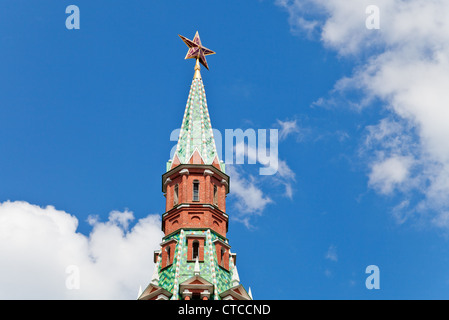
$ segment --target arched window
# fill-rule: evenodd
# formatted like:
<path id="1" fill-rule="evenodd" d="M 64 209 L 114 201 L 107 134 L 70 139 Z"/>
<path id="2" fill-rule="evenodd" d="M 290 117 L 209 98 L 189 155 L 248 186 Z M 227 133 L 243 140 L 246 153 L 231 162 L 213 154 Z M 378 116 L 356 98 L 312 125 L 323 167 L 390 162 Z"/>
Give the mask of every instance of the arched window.
<path id="1" fill-rule="evenodd" d="M 173 205 L 177 205 L 179 201 L 179 188 L 177 183 L 174 188 L 174 201 Z"/>
<path id="2" fill-rule="evenodd" d="M 199 182 L 198 180 L 194 180 L 193 183 L 193 201 L 199 201 Z"/>
<path id="3" fill-rule="evenodd" d="M 199 242 L 196 240 L 194 240 L 192 244 L 192 260 L 195 260 L 199 255 Z"/>

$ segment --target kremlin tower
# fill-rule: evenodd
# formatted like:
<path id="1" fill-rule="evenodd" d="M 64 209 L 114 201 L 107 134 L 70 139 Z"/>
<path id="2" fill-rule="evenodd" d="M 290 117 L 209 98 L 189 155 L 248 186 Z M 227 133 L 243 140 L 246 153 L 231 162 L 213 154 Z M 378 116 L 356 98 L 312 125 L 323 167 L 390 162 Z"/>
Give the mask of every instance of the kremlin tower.
<path id="1" fill-rule="evenodd" d="M 172 159 L 168 161 L 166 171 L 162 176 L 162 190 L 166 199 L 166 210 L 162 217 L 162 229 L 164 233 L 159 250 L 154 252 L 155 269 L 150 283 L 139 296 L 138 300 L 252 300 L 251 291 L 247 292 L 240 282 L 237 267 L 237 254 L 232 252 L 227 236 L 229 216 L 226 212 L 226 197 L 230 190 L 230 178 L 225 172 L 225 165 L 218 157 L 203 83 L 200 71 L 200 64 L 209 70 L 205 56 L 216 53 L 202 46 L 198 31 L 193 40 L 180 36 L 189 49 L 185 59 L 196 59 L 193 78 L 189 93 L 175 153 Z"/>

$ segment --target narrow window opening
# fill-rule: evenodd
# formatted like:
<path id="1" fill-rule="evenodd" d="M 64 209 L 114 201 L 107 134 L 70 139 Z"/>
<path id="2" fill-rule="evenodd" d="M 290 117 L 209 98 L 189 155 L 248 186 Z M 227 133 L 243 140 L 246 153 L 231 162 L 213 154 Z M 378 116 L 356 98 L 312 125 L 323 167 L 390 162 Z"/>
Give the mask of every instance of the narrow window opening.
<path id="1" fill-rule="evenodd" d="M 214 185 L 213 194 L 213 203 L 214 205 L 218 205 L 217 193 L 218 193 L 217 187 L 218 186 Z"/>
<path id="2" fill-rule="evenodd" d="M 170 255 L 170 247 L 168 247 L 166 248 L 167 256 L 166 265 L 170 265 L 171 258 Z"/>
<path id="3" fill-rule="evenodd" d="M 174 188 L 174 205 L 177 205 L 179 201 L 178 194 L 179 191 L 178 190 L 179 188 L 177 183 Z"/>
<path id="4" fill-rule="evenodd" d="M 199 181 L 195 180 L 193 183 L 193 201 L 199 201 Z"/>
<path id="5" fill-rule="evenodd" d="M 220 266 L 224 267 L 224 262 L 225 258 L 224 260 L 226 250 L 223 248 L 221 249 L 221 253 Z"/>
<path id="6" fill-rule="evenodd" d="M 199 255 L 199 243 L 196 239 L 194 242 L 193 240 L 192 249 L 192 259 L 195 260 Z"/>

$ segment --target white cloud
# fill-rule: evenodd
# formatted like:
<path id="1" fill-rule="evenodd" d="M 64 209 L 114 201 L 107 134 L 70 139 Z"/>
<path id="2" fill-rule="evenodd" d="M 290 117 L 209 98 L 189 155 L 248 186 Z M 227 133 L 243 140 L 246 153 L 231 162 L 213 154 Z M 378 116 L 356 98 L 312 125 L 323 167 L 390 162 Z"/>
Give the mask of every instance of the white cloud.
<path id="1" fill-rule="evenodd" d="M 286 161 L 282 160 L 279 160 L 279 163 L 278 172 L 281 177 L 293 180 L 295 180 L 295 174 L 287 164 Z"/>
<path id="2" fill-rule="evenodd" d="M 449 228 L 449 211 L 444 211 L 446 212 L 443 212 L 439 215 L 433 218 L 433 223 L 438 226 L 444 228 Z"/>
<path id="3" fill-rule="evenodd" d="M 117 211 L 111 211 L 109 215 L 109 222 L 118 226 L 118 227 L 122 227 L 123 230 L 127 230 L 130 222 L 134 219 L 133 213 L 127 210 L 123 211 L 125 212 Z"/>
<path id="4" fill-rule="evenodd" d="M 292 169 L 287 165 L 286 161 L 282 160 L 279 160 L 278 165 L 278 171 L 277 175 L 273 176 L 273 179 L 278 183 L 284 186 L 285 187 L 285 191 L 284 195 L 290 199 L 294 198 L 293 197 L 293 184 L 296 180 L 295 176 L 296 176 Z"/>
<path id="5" fill-rule="evenodd" d="M 246 157 L 248 165 L 249 164 L 256 164 L 258 159 L 257 150 L 257 146 L 251 146 L 242 141 L 241 141 L 237 143 L 236 142 L 235 151 L 236 159 L 246 159 L 244 158 Z M 244 162 L 243 160 L 241 161 L 236 161 L 237 164 L 243 164 Z"/>
<path id="6" fill-rule="evenodd" d="M 326 259 L 336 262 L 338 261 L 337 249 L 335 245 L 331 245 L 328 250 L 325 256 Z"/>
<path id="7" fill-rule="evenodd" d="M 368 157 L 368 164 L 371 168 L 369 184 L 381 193 L 388 194 L 396 190 L 402 192 L 406 191 L 405 198 L 409 201 L 411 186 L 418 195 L 409 203 L 418 203 L 413 210 L 432 213 L 429 220 L 439 227 L 447 227 L 445 214 L 449 209 L 449 89 L 449 20 L 447 16 L 449 9 L 449 1 L 439 0 L 356 0 L 352 1 L 344 0 L 284 0 L 275 2 L 287 10 L 292 30 L 301 29 L 308 34 L 314 34 L 326 47 L 334 50 L 342 56 L 358 60 L 357 66 L 352 75 L 343 78 L 335 84 L 332 101 L 348 92 L 360 92 L 364 95 L 356 104 L 360 107 L 381 103 L 382 113 L 387 115 L 377 126 L 375 134 L 369 131 L 372 126 L 366 128 L 373 144 L 371 150 L 375 159 Z M 365 26 L 366 15 L 365 8 L 373 4 L 380 8 L 380 30 L 368 30 Z M 309 21 L 308 27 L 303 20 Z M 309 30 L 312 24 L 314 31 Z"/>
<path id="8" fill-rule="evenodd" d="M 296 181 L 295 174 L 291 168 L 290 168 L 285 160 L 278 159 L 276 162 L 277 166 L 276 174 L 263 176 L 267 179 L 277 184 L 283 185 L 285 189 L 284 195 L 292 200 L 293 194 L 293 188 L 292 184 Z M 257 151 L 256 147 L 253 147 L 243 142 L 236 143 L 235 150 L 236 158 L 241 157 L 241 158 L 246 157 L 248 160 L 248 164 L 255 164 L 259 162 Z M 245 180 L 241 176 L 233 167 L 229 167 L 232 173 L 236 178 L 238 184 L 236 190 L 234 186 L 234 180 L 233 183 L 232 192 L 240 192 L 241 190 L 245 190 L 245 188 L 240 188 L 241 182 Z M 250 176 L 246 183 L 255 186 L 256 177 Z M 250 179 L 252 183 L 249 183 Z M 258 211 L 257 209 L 252 211 Z M 275 156 L 278 157 L 277 153 Z"/>
<path id="9" fill-rule="evenodd" d="M 256 145 L 255 139 L 248 139 L 248 143 L 242 140 L 237 142 L 234 148 L 236 160 L 236 165 L 227 164 L 227 172 L 231 178 L 231 190 L 230 197 L 238 200 L 234 204 L 239 212 L 231 218 L 242 223 L 249 228 L 253 228 L 252 218 L 261 215 L 267 206 L 274 202 L 265 192 L 267 186 L 271 186 L 271 192 L 276 188 L 282 187 L 284 191 L 279 193 L 276 189 L 276 194 L 292 199 L 294 191 L 293 185 L 296 181 L 296 174 L 288 165 L 286 161 L 279 159 L 278 150 L 278 137 L 280 141 L 292 134 L 300 135 L 300 130 L 296 120 L 286 121 L 277 120 L 276 125 L 280 127 L 279 134 L 277 129 L 270 129 L 270 140 L 269 156 L 266 155 L 267 151 L 265 144 L 266 140 L 262 140 L 259 132 L 259 143 Z M 241 166 L 237 166 L 243 164 L 246 158 L 248 164 L 257 164 L 261 166 L 259 169 L 259 175 L 253 175 L 248 172 L 244 172 Z M 262 169 L 273 169 L 267 175 Z M 275 139 L 271 140 L 273 134 L 271 130 L 276 130 Z M 275 143 L 276 147 L 272 148 Z"/>
<path id="10" fill-rule="evenodd" d="M 131 230 L 128 230 L 129 222 L 134 219 L 132 212 L 128 211 L 121 212 L 112 211 L 107 222 L 101 222 L 91 217 L 89 222 L 94 226 L 89 237 L 77 232 L 78 220 L 75 216 L 50 206 L 44 208 L 24 202 L 6 202 L 0 203 L 0 277 L 0 299 L 136 299 L 139 285 L 145 286 L 150 280 L 153 270 L 152 252 L 158 248 L 163 234 L 160 230 L 160 219 L 158 215 L 150 215 L 137 221 Z M 70 278 L 76 275 L 73 271 L 79 270 L 79 289 L 69 289 L 66 284 L 71 282 Z"/>
<path id="11" fill-rule="evenodd" d="M 285 121 L 277 120 L 277 122 L 280 127 L 279 135 L 279 139 L 282 140 L 286 139 L 289 135 L 294 133 L 298 134 L 300 131 L 299 127 L 297 123 L 297 120 L 287 120 Z"/>
<path id="12" fill-rule="evenodd" d="M 392 215 L 398 224 L 402 224 L 406 222 L 413 214 L 413 210 L 409 210 L 410 202 L 407 198 L 397 205 L 392 209 Z"/>
<path id="13" fill-rule="evenodd" d="M 369 176 L 369 184 L 373 187 L 380 192 L 384 194 L 389 194 L 393 192 L 396 186 L 400 185 L 409 178 L 410 170 L 412 159 L 407 157 L 395 156 L 391 157 L 380 162 L 376 162 L 372 167 L 371 172 Z"/>
<path id="14" fill-rule="evenodd" d="M 244 177 L 238 169 L 233 166 L 228 166 L 227 171 L 231 178 L 231 185 L 232 191 L 231 195 L 237 197 L 236 208 L 240 211 L 236 219 L 244 223 L 247 227 L 251 227 L 249 219 L 252 216 L 261 214 L 267 205 L 273 202 L 268 196 L 267 197 L 257 184 L 254 177 L 250 175 Z"/>

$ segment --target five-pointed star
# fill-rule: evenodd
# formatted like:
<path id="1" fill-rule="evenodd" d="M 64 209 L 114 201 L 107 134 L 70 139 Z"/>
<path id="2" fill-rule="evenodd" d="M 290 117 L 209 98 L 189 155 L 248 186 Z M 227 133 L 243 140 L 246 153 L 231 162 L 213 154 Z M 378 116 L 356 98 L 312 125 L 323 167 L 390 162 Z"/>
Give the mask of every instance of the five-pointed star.
<path id="1" fill-rule="evenodd" d="M 215 52 L 207 48 L 202 46 L 199 35 L 198 31 L 197 31 L 193 40 L 190 40 L 180 35 L 179 36 L 189 48 L 189 49 L 185 58 L 185 59 L 189 59 L 194 58 L 198 59 L 201 64 L 209 70 L 209 68 L 205 56 L 213 54 L 215 54 Z"/>

